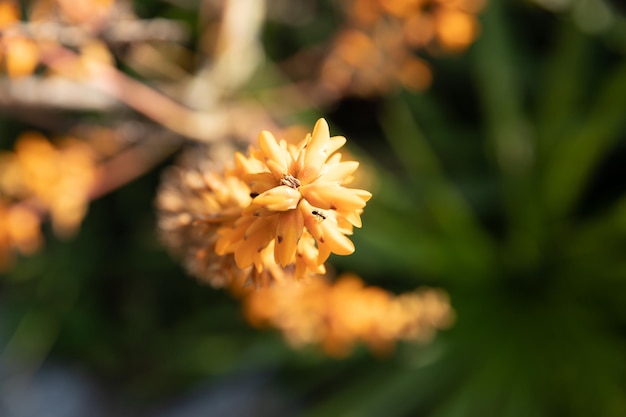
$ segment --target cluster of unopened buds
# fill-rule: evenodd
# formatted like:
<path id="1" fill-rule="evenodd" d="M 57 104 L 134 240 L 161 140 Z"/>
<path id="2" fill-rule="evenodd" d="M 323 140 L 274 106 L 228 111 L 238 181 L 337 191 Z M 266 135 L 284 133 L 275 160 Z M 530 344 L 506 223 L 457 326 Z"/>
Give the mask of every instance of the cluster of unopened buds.
<path id="1" fill-rule="evenodd" d="M 355 227 L 361 227 L 361 213 L 372 195 L 368 191 L 349 187 L 359 166 L 357 161 L 344 161 L 338 150 L 347 142 L 343 136 L 331 136 L 327 122 L 321 118 L 301 142 L 294 144 L 275 138 L 268 130 L 260 133 L 257 147 L 250 146 L 246 154 L 235 152 L 232 166 L 221 162 L 204 150 L 196 148 L 184 155 L 181 164 L 166 172 L 157 200 L 161 236 L 167 247 L 184 262 L 189 272 L 214 287 L 225 287 L 243 296 L 250 321 L 256 324 L 270 324 L 283 332 L 288 341 L 295 345 L 321 344 L 328 354 L 345 354 L 354 342 L 361 341 L 373 347 L 386 346 L 398 339 L 425 339 L 436 329 L 449 325 L 452 313 L 445 295 L 427 298 L 432 301 L 424 302 L 424 293 L 394 296 L 378 288 L 364 288 L 358 277 L 351 279 L 356 285 L 334 285 L 324 265 L 331 254 L 348 255 L 356 250 L 349 237 Z M 333 343 L 341 327 L 341 342 Z M 346 320 L 352 316 L 359 317 L 358 322 Z M 306 308 L 305 300 L 316 300 Z"/>

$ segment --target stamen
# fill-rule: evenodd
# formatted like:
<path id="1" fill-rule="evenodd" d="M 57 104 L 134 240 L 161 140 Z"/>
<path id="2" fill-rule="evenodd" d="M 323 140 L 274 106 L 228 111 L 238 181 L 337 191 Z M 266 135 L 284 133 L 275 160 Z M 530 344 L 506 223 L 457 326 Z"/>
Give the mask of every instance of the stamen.
<path id="1" fill-rule="evenodd" d="M 286 174 L 281 180 L 281 184 L 284 185 L 288 186 L 292 188 L 296 189 L 301 186 L 301 181 L 289 174 Z"/>

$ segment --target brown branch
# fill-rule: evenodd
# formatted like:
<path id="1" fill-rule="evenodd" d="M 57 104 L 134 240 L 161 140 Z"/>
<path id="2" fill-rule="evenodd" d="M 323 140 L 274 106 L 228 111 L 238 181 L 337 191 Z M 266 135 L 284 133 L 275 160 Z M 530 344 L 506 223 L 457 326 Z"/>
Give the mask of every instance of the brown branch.
<path id="1" fill-rule="evenodd" d="M 96 171 L 96 181 L 89 196 L 91 200 L 96 199 L 110 192 L 115 190 L 141 176 L 153 168 L 177 150 L 183 142 L 171 133 L 163 132 L 161 134 L 142 141 L 136 145 L 126 149 L 117 154 L 108 160 L 100 163 Z"/>
<path id="2" fill-rule="evenodd" d="M 227 135 L 251 125 L 245 118 L 252 116 L 253 120 L 258 118 L 263 112 L 257 108 L 252 110 L 238 106 L 230 108 L 223 106 L 215 112 L 201 112 L 187 108 L 169 97 L 141 82 L 133 79 L 111 66 L 93 61 L 83 62 L 80 55 L 60 46 L 54 46 L 41 50 L 41 61 L 54 70 L 62 74 L 70 68 L 74 68 L 78 65 L 82 65 L 87 71 L 80 79 L 83 85 L 107 94 L 172 131 L 186 137 L 205 142 L 209 142 L 222 139 Z"/>
<path id="3" fill-rule="evenodd" d="M 11 107 L 16 106 L 87 110 L 109 111 L 121 108 L 120 104 L 110 96 L 100 91 L 93 90 L 86 94 L 85 86 L 80 82 L 57 76 L 47 77 L 25 77 L 17 79 L 7 78 L 0 78 L 0 106 Z"/>
<path id="4" fill-rule="evenodd" d="M 82 26 L 70 26 L 56 21 L 24 22 L 12 25 L 5 31 L 17 31 L 40 41 L 50 41 L 73 47 L 80 46 L 93 39 L 97 38 L 109 43 L 128 43 L 154 41 L 175 42 L 179 43 L 186 42 L 189 38 L 189 30 L 182 23 L 167 19 L 157 18 L 148 20 L 137 20 L 125 19 L 107 22 L 107 26 L 100 31 L 95 33 Z"/>

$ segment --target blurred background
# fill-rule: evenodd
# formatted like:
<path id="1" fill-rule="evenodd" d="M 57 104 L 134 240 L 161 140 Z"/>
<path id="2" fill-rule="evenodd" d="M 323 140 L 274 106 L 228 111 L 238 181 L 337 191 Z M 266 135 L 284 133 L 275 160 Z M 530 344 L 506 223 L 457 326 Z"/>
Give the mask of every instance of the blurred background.
<path id="1" fill-rule="evenodd" d="M 626 416 L 626 8 L 619 0 L 135 0 L 38 0 L 19 2 L 1 0 L 0 5 L 0 321 L 0 417 L 143 416 L 172 417 L 213 416 L 608 416 Z M 162 173 L 187 146 L 253 142 L 262 128 L 283 136 L 294 126 L 309 131 L 318 117 L 326 117 L 333 135 L 346 135 L 351 156 L 361 162 L 361 183 L 374 194 L 363 214 L 363 227 L 354 232 L 355 254 L 329 259 L 334 270 L 355 272 L 366 282 L 397 294 L 427 285 L 448 292 L 456 323 L 426 343 L 399 342 L 393 351 L 381 356 L 360 345 L 347 357 L 330 357 L 317 346 L 294 349 L 274 330 L 253 328 L 246 320 L 239 299 L 191 277 L 158 241 L 155 200 Z"/>

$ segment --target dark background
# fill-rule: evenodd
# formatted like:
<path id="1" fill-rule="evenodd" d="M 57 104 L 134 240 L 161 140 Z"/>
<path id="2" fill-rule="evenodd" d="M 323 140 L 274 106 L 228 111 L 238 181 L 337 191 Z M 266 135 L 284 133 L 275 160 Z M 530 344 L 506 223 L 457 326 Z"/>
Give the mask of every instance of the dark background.
<path id="1" fill-rule="evenodd" d="M 332 133 L 346 135 L 350 148 L 375 179 L 373 197 L 353 238 L 357 249 L 353 256 L 330 258 L 337 270 L 358 272 L 367 283 L 401 293 L 425 284 L 447 290 L 457 316 L 456 324 L 427 345 L 401 343 L 390 357 L 377 357 L 361 346 L 346 359 L 330 359 L 317 349 L 292 350 L 275 331 L 254 329 L 245 322 L 239 302 L 228 294 L 197 282 L 169 257 L 157 240 L 154 201 L 161 171 L 175 161 L 174 155 L 139 179 L 91 203 L 78 235 L 69 241 L 59 240 L 46 228 L 46 247 L 34 256 L 22 258 L 0 280 L 0 416 L 293 416 L 626 416 L 626 164 L 626 21 L 618 4 L 573 0 L 558 12 L 547 10 L 532 2 L 491 0 L 479 17 L 483 28 L 477 41 L 460 55 L 425 56 L 433 67 L 434 83 L 424 94 L 396 89 L 381 97 L 343 99 L 322 110 L 308 111 L 289 120 L 311 126 L 317 117 L 327 117 Z M 338 18 L 336 3 L 321 2 L 312 7 L 312 18 L 295 26 L 275 19 L 265 23 L 262 41 L 272 63 L 330 35 Z M 141 17 L 174 17 L 196 26 L 194 5 L 144 0 L 134 2 Z M 20 131 L 34 127 L 7 110 L 0 115 L 0 143 L 8 150 Z M 610 22 L 598 29 L 593 14 L 579 12 L 582 7 L 609 12 Z M 251 96 L 265 81 L 262 67 L 246 88 Z"/>

